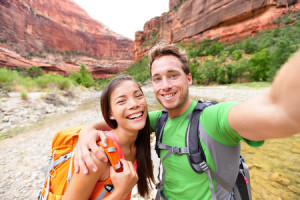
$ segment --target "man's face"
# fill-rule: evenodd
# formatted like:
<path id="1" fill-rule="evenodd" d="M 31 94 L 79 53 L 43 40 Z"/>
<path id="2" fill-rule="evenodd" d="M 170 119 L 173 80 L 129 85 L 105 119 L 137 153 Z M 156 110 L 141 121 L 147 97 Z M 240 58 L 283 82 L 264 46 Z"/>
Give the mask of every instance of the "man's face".
<path id="1" fill-rule="evenodd" d="M 177 112 L 177 110 L 181 114 L 180 110 L 184 109 L 184 111 L 188 108 L 189 104 L 189 95 L 188 88 L 192 82 L 192 78 L 190 74 L 188 75 L 185 74 L 182 68 L 182 64 L 178 58 L 172 55 L 167 55 L 156 59 L 152 64 L 151 72 L 152 76 L 152 83 L 155 95 L 160 104 L 169 111 L 173 111 Z"/>

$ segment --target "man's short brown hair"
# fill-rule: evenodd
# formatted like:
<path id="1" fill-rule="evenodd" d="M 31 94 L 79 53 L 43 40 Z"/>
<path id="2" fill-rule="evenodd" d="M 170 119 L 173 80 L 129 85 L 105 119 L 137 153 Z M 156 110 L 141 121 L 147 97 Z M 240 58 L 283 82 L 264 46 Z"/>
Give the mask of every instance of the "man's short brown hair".
<path id="1" fill-rule="evenodd" d="M 171 44 L 161 43 L 159 43 L 153 47 L 148 54 L 149 60 L 150 73 L 151 75 L 151 70 L 154 60 L 163 56 L 170 55 L 172 55 L 178 58 L 182 64 L 182 68 L 186 75 L 188 75 L 190 72 L 188 60 L 188 57 L 187 57 L 185 52 L 176 47 L 175 45 Z"/>

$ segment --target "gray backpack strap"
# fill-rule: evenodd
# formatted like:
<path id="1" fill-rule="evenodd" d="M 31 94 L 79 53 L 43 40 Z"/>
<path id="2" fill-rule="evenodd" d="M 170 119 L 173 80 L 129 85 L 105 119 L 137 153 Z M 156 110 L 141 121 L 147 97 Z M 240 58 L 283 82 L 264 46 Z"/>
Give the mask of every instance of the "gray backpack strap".
<path id="1" fill-rule="evenodd" d="M 111 193 L 112 193 L 114 189 L 113 185 L 105 185 L 103 190 L 102 191 L 96 199 L 97 200 L 102 200 L 108 192 Z"/>
<path id="2" fill-rule="evenodd" d="M 165 180 L 165 168 L 163 164 L 163 162 L 170 154 L 174 154 L 178 155 L 183 154 L 188 154 L 189 152 L 187 147 L 175 147 L 164 144 L 163 144 L 159 142 L 157 145 L 158 149 L 168 150 L 164 157 L 163 158 L 160 162 L 158 170 L 158 181 L 159 181 L 156 187 L 157 189 L 156 200 L 158 200 L 162 199 L 167 200 L 167 198 L 163 193 L 164 184 Z M 160 166 L 162 166 L 163 170 L 162 176 L 160 176 Z M 162 177 L 161 179 L 159 178 Z"/>

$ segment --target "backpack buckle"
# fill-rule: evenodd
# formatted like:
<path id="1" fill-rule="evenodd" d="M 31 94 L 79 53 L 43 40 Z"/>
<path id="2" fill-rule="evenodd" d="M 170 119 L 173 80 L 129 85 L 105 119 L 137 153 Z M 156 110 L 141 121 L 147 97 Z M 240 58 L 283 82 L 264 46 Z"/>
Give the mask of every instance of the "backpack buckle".
<path id="1" fill-rule="evenodd" d="M 177 154 L 181 154 L 182 153 L 181 148 L 177 147 L 173 147 L 172 149 L 172 153 Z"/>
<path id="2" fill-rule="evenodd" d="M 202 171 L 205 172 L 208 168 L 208 166 L 206 162 L 204 161 L 199 164 L 199 165 Z"/>
<path id="3" fill-rule="evenodd" d="M 162 182 L 158 182 L 156 185 L 156 189 L 160 191 L 162 191 L 164 187 L 163 186 L 161 183 Z"/>

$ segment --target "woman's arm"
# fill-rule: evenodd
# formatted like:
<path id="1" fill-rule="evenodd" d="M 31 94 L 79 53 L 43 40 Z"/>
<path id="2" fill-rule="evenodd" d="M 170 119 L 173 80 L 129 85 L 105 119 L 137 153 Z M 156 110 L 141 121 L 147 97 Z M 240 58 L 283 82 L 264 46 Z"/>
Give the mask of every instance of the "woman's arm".
<path id="1" fill-rule="evenodd" d="M 95 172 L 91 171 L 89 173 L 85 174 L 84 174 L 81 169 L 78 174 L 73 174 L 72 178 L 68 187 L 63 197 L 63 200 L 85 200 L 89 199 L 91 195 L 98 180 L 104 180 L 109 177 L 109 171 L 110 167 L 108 162 L 103 162 L 97 159 L 95 159 L 95 162 L 99 170 Z M 95 156 L 92 152 L 91 155 L 94 159 L 95 157 Z"/>
<path id="2" fill-rule="evenodd" d="M 96 164 L 99 170 L 95 172 L 89 172 L 88 174 L 84 174 L 80 171 L 78 174 L 74 174 L 68 187 L 63 197 L 63 200 L 85 200 L 89 199 L 93 191 L 96 184 L 99 180 L 106 180 L 110 175 L 112 183 L 114 187 L 114 190 L 110 196 L 103 199 L 108 200 L 121 200 L 126 198 L 136 184 L 138 180 L 138 176 L 132 163 L 123 159 L 120 159 L 123 167 L 123 172 L 116 173 L 113 169 L 113 167 L 109 166 L 109 164 L 96 159 Z M 91 157 L 96 157 L 93 153 Z"/>

